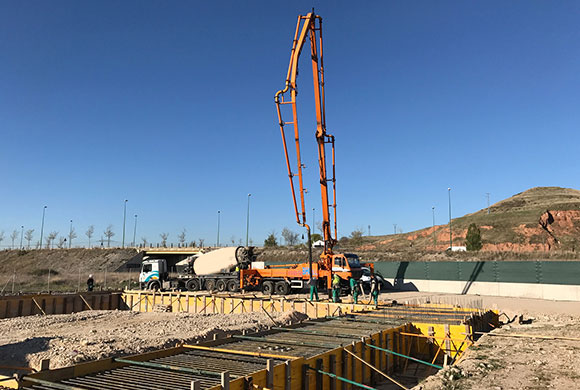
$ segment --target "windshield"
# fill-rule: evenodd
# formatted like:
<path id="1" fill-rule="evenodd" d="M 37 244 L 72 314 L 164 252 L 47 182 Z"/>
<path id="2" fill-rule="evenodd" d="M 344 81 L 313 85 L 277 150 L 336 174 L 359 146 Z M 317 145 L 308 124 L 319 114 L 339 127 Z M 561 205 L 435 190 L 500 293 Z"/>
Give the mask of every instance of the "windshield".
<path id="1" fill-rule="evenodd" d="M 350 268 L 360 268 L 360 262 L 358 256 L 354 254 L 347 254 L 345 255 L 348 261 Z"/>

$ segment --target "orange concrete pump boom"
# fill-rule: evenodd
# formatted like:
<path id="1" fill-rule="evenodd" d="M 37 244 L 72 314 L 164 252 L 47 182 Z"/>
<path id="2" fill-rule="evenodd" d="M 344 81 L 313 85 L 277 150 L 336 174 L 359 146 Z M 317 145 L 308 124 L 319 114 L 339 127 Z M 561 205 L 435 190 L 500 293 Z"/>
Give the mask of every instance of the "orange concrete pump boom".
<path id="1" fill-rule="evenodd" d="M 322 230 L 325 243 L 324 255 L 332 255 L 332 249 L 336 242 L 337 233 L 336 214 L 336 191 L 334 137 L 326 133 L 325 110 L 324 75 L 322 43 L 322 18 L 312 12 L 303 17 L 299 15 L 292 47 L 289 66 L 284 88 L 276 93 L 275 98 L 280 128 L 296 216 L 297 223 L 306 228 L 310 236 L 310 228 L 307 223 L 306 216 L 305 199 L 304 195 L 306 191 L 303 182 L 303 165 L 301 159 L 296 100 L 298 91 L 296 81 L 298 73 L 298 62 L 303 47 L 308 37 L 310 41 L 317 127 L 315 135 L 318 147 L 319 176 L 321 189 L 322 205 Z M 295 175 L 292 171 L 286 139 L 285 128 L 286 124 L 293 126 L 296 151 L 297 170 L 300 199 L 300 210 L 298 206 L 294 182 Z M 331 144 L 332 160 L 332 178 L 328 177 L 326 157 L 326 144 Z M 282 117 L 282 105 L 290 105 L 292 110 L 292 121 L 284 121 Z M 328 186 L 328 181 L 332 181 L 332 204 L 329 203 Z M 330 209 L 333 208 L 334 234 L 332 235 Z M 285 94 L 290 90 L 290 100 L 285 99 Z"/>

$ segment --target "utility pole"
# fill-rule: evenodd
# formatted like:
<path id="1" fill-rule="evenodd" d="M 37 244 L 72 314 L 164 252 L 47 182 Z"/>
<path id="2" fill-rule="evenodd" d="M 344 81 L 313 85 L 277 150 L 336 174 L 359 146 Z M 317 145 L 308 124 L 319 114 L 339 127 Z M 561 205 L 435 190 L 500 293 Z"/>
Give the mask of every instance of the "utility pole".
<path id="1" fill-rule="evenodd" d="M 448 188 L 449 209 L 449 248 L 452 252 L 452 233 L 451 214 L 451 188 Z"/>
<path id="2" fill-rule="evenodd" d="M 315 213 L 315 208 L 312 209 L 313 213 L 313 217 L 312 228 L 311 230 L 314 234 L 316 231 L 315 232 L 316 227 L 315 222 L 316 224 Z"/>
<path id="3" fill-rule="evenodd" d="M 394 230 L 394 234 L 398 233 L 396 232 L 397 224 L 393 224 Z"/>
<path id="4" fill-rule="evenodd" d="M 23 231 L 24 227 L 22 224 L 21 228 L 20 243 L 20 249 L 23 249 Z"/>
<path id="5" fill-rule="evenodd" d="M 73 221 L 71 218 L 70 222 L 69 237 L 69 249 L 71 249 L 72 245 L 72 227 Z"/>
<path id="6" fill-rule="evenodd" d="M 368 236 L 371 236 L 371 225 L 368 225 Z"/>
<path id="7" fill-rule="evenodd" d="M 488 193 L 490 192 L 486 193 L 487 201 L 487 213 L 489 216 L 490 212 L 490 193 Z"/>

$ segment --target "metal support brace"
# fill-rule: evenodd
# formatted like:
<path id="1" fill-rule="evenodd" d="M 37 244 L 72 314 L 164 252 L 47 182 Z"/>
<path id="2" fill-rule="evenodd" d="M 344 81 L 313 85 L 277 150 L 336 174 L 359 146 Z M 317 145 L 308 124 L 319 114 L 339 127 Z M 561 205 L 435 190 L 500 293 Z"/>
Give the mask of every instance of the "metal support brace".
<path id="1" fill-rule="evenodd" d="M 316 390 L 322 390 L 323 388 L 323 379 L 321 371 L 322 371 L 323 365 L 323 360 L 321 359 L 316 359 L 315 363 L 316 377 Z"/>
<path id="2" fill-rule="evenodd" d="M 361 363 L 366 361 L 365 337 L 361 337 L 361 351 L 360 353 Z M 361 382 L 364 383 L 366 382 L 366 369 L 365 364 L 361 365 Z"/>
<path id="3" fill-rule="evenodd" d="M 266 387 L 270 389 L 274 388 L 273 387 L 274 379 L 274 360 L 272 359 L 268 359 L 266 363 L 266 369 L 267 373 L 266 378 Z"/>
<path id="4" fill-rule="evenodd" d="M 225 371 L 221 373 L 221 385 L 223 390 L 229 390 L 230 386 L 230 378 L 229 371 Z"/>
<path id="5" fill-rule="evenodd" d="M 302 390 L 309 390 L 309 365 L 305 364 L 303 365 L 302 366 Z"/>
<path id="6" fill-rule="evenodd" d="M 333 374 L 336 374 L 336 357 L 334 354 L 330 354 L 332 355 L 329 355 L 329 372 Z M 336 390 L 336 379 L 331 377 L 330 382 L 330 390 Z"/>
<path id="7" fill-rule="evenodd" d="M 291 379 L 291 363 L 290 361 L 286 361 L 285 364 L 285 390 L 291 390 L 291 384 L 292 386 Z"/>
<path id="8" fill-rule="evenodd" d="M 348 364 L 347 360 L 348 356 L 344 349 L 342 350 L 341 351 L 341 374 L 343 377 L 347 377 Z M 346 382 L 341 381 L 341 390 L 346 390 Z"/>

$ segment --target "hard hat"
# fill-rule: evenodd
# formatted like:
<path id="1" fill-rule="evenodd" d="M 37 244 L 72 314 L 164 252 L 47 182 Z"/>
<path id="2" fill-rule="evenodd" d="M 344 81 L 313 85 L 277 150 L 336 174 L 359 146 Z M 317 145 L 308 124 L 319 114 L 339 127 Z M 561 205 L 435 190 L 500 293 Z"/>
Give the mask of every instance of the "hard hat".
<path id="1" fill-rule="evenodd" d="M 89 278 L 93 278 L 93 275 L 91 274 L 90 273 Z"/>

